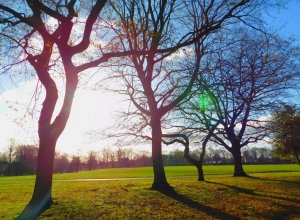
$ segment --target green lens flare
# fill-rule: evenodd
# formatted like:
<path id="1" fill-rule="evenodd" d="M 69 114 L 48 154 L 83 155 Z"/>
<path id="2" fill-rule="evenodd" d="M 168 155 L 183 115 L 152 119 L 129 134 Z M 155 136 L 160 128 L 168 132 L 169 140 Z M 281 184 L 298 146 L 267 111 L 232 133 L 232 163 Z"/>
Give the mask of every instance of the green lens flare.
<path id="1" fill-rule="evenodd" d="M 203 94 L 199 96 L 199 106 L 200 110 L 204 111 L 207 109 L 209 102 L 208 104 L 209 100 L 209 97 L 206 95 Z"/>

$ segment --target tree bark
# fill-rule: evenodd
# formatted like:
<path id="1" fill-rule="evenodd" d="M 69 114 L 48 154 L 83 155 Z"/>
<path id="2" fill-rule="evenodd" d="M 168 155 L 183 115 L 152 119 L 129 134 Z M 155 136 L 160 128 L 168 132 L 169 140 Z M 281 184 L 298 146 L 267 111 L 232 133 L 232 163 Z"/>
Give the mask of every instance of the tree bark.
<path id="1" fill-rule="evenodd" d="M 46 85 L 46 95 L 41 112 L 39 120 L 39 146 L 37 167 L 36 178 L 33 195 L 29 203 L 18 217 L 17 220 L 28 220 L 35 219 L 44 211 L 52 205 L 52 181 L 54 162 L 55 149 L 57 140 L 63 131 L 65 127 L 69 117 L 74 96 L 75 91 L 77 87 L 78 79 L 75 74 L 71 79 L 67 79 L 66 88 L 63 106 L 55 120 L 51 124 L 51 119 L 58 99 L 57 90 L 54 81 L 52 81 Z"/>
<path id="2" fill-rule="evenodd" d="M 231 152 L 233 156 L 234 162 L 234 175 L 232 176 L 237 177 L 244 177 L 248 176 L 245 172 L 242 165 L 242 160 L 240 146 L 233 146 L 232 152 Z"/>
<path id="3" fill-rule="evenodd" d="M 29 203 L 19 216 L 17 219 L 27 220 L 30 219 L 34 219 L 38 216 L 45 210 L 51 206 L 52 202 L 52 182 L 53 164 L 54 158 L 55 146 L 56 140 L 49 140 L 49 142 L 45 141 L 50 138 L 44 137 L 40 141 L 38 156 L 38 160 L 36 178 L 34 190 L 32 197 Z"/>
<path id="4" fill-rule="evenodd" d="M 203 170 L 203 163 L 206 151 L 206 146 L 209 140 L 212 135 L 212 133 L 211 131 L 209 135 L 207 135 L 202 144 L 202 149 L 199 160 L 197 168 L 198 172 L 198 181 L 205 181 Z M 218 125 L 213 126 L 215 127 Z"/>
<path id="5" fill-rule="evenodd" d="M 196 166 L 197 167 L 198 175 L 198 181 L 205 181 L 203 169 L 202 162 L 199 161 Z"/>
<path id="6" fill-rule="evenodd" d="M 166 177 L 163 163 L 162 150 L 162 136 L 161 123 L 160 119 L 153 118 L 151 119 L 152 137 L 152 157 L 153 165 L 154 177 L 154 181 L 151 188 L 152 189 L 160 191 L 169 191 L 173 189 L 169 184 L 167 181 Z"/>

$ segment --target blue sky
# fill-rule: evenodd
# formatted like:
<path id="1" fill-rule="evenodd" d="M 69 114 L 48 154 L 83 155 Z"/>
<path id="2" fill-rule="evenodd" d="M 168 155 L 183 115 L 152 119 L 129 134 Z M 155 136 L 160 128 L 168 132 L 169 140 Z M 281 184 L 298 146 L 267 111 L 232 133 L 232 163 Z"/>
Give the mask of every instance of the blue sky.
<path id="1" fill-rule="evenodd" d="M 117 98 L 106 94 L 98 94 L 94 91 L 79 91 L 74 103 L 74 107 L 66 129 L 58 142 L 58 150 L 73 153 L 81 149 L 83 151 L 90 150 L 106 143 L 95 143 L 94 146 L 86 142 L 85 133 L 88 128 L 100 129 L 103 128 L 103 124 L 108 125 L 112 122 L 111 118 L 114 111 L 116 111 Z M 11 84 L 7 78 L 1 78 L 0 87 L 0 130 L 2 131 L 0 135 L 0 151 L 8 145 L 7 140 L 14 137 L 24 137 L 27 142 L 37 142 L 36 131 L 37 120 L 28 120 L 28 124 L 24 125 L 23 128 L 18 128 L 15 122 L 17 117 L 21 117 L 22 113 L 21 111 L 17 112 L 7 106 L 9 105 L 4 100 L 14 100 L 20 104 L 27 106 L 33 94 L 35 82 L 29 80 L 29 84 Z M 300 0 L 288 0 L 288 2 L 285 9 L 273 9 L 265 15 L 267 25 L 274 31 L 285 37 L 294 36 L 300 45 Z M 95 105 L 94 98 L 98 97 L 107 108 L 102 114 L 102 116 L 96 113 L 103 110 L 101 103 Z M 295 96 L 295 100 L 300 98 L 300 92 Z M 82 115 L 87 115 L 90 117 L 86 118 L 82 117 Z M 79 107 L 89 106 L 89 108 L 81 108 Z M 26 94 L 26 98 L 20 97 Z M 28 134 L 32 132 L 35 135 Z M 81 126 L 77 127 L 79 123 Z"/>
<path id="2" fill-rule="evenodd" d="M 297 38 L 297 40 L 300 44 L 300 1 L 298 0 L 287 0 L 287 4 L 285 9 L 279 9 L 275 8 L 270 11 L 266 16 L 266 20 L 267 24 L 271 27 L 271 29 L 275 30 L 282 35 L 286 37 L 292 35 Z"/>

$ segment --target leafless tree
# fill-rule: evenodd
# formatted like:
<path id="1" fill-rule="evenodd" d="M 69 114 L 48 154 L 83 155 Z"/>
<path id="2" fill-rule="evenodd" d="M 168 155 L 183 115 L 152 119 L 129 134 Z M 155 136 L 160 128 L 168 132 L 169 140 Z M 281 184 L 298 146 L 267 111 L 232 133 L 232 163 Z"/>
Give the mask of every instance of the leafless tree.
<path id="1" fill-rule="evenodd" d="M 79 172 L 81 169 L 82 162 L 81 161 L 81 157 L 78 153 L 77 155 L 73 155 L 71 161 L 69 169 L 72 172 Z"/>
<path id="2" fill-rule="evenodd" d="M 206 123 L 202 124 L 204 127 L 197 129 L 195 129 L 195 130 L 190 127 L 186 127 L 186 125 L 183 126 L 181 125 L 175 127 L 180 127 L 177 131 L 177 132 L 170 134 L 171 133 L 165 134 L 163 134 L 163 140 L 162 140 L 166 145 L 170 145 L 174 143 L 179 143 L 184 146 L 184 158 L 189 162 L 194 165 L 197 169 L 198 175 L 198 181 L 204 181 L 205 179 L 204 177 L 203 166 L 206 150 L 207 145 L 209 141 L 212 137 L 219 123 L 211 124 L 209 124 L 206 120 Z M 195 158 L 195 154 L 191 156 L 190 147 L 190 140 L 189 142 L 190 137 L 194 138 L 193 133 L 197 134 L 201 133 L 202 137 L 199 138 L 201 139 L 197 141 L 196 140 L 197 144 L 201 143 L 201 149 L 200 153 L 199 158 Z M 194 131 L 196 130 L 197 132 Z"/>
<path id="3" fill-rule="evenodd" d="M 284 40 L 278 37 L 254 32 L 250 33 L 247 29 L 239 29 L 230 33 L 226 32 L 222 34 L 218 43 L 214 44 L 215 53 L 211 53 L 211 56 L 207 60 L 208 64 L 203 72 L 201 80 L 195 84 L 196 95 L 192 97 L 190 102 L 180 108 L 181 113 L 191 121 L 183 127 L 210 135 L 210 140 L 226 148 L 232 155 L 234 159 L 234 176 L 247 176 L 242 167 L 241 148 L 251 143 L 255 143 L 265 138 L 268 134 L 266 125 L 267 117 L 272 109 L 283 97 L 284 92 L 292 86 L 299 70 L 299 62 L 296 60 L 299 55 L 299 48 L 294 47 L 289 40 Z M 220 124 L 210 133 L 211 130 L 206 128 L 207 124 L 215 125 Z"/>
<path id="4" fill-rule="evenodd" d="M 110 167 L 109 164 L 111 162 L 111 158 L 115 157 L 111 155 L 114 155 L 114 152 L 109 148 L 103 148 L 100 153 L 101 153 L 101 161 L 102 161 L 104 166 L 109 167 Z"/>
<path id="5" fill-rule="evenodd" d="M 111 56 L 126 55 L 126 53 L 119 54 L 115 51 L 112 52 L 111 48 L 96 42 L 102 41 L 101 43 L 110 41 L 105 41 L 105 35 L 97 35 L 98 39 L 94 41 L 91 41 L 93 31 L 96 25 L 99 29 L 99 16 L 108 0 L 87 1 L 71 0 L 62 1 L 58 0 L 50 1 L 29 0 L 25 1 L 11 1 L 9 0 L 1 2 L 0 7 L 1 37 L 6 40 L 9 51 L 15 51 L 15 57 L 21 58 L 18 62 L 8 63 L 1 69 L 4 73 L 10 69 L 11 65 L 26 61 L 32 66 L 39 80 L 42 84 L 46 93 L 40 114 L 38 125 L 39 142 L 38 165 L 35 185 L 33 194 L 31 200 L 20 216 L 19 219 L 34 219 L 44 210 L 52 204 L 52 181 L 53 165 L 56 142 L 63 131 L 65 127 L 69 117 L 74 96 L 78 83 L 80 73 L 107 61 Z M 58 98 L 58 90 L 57 85 L 53 77 L 53 73 L 59 71 L 65 80 L 65 88 L 62 107 L 55 118 L 54 112 Z M 82 30 L 81 35 L 76 32 L 77 28 Z M 92 45 L 95 53 L 90 53 Z M 84 59 L 85 54 L 89 54 L 88 58 Z"/>
<path id="6" fill-rule="evenodd" d="M 93 170 L 93 169 L 97 168 L 98 161 L 97 160 L 97 153 L 94 151 L 90 151 L 88 152 L 87 165 L 89 170 Z"/>
<path id="7" fill-rule="evenodd" d="M 249 16 L 261 3 L 260 1 L 206 1 L 202 0 L 188 1 L 164 0 L 142 1 L 132 0 L 128 1 L 119 0 L 117 6 L 113 5 L 112 20 L 117 21 L 108 26 L 118 34 L 115 43 L 121 49 L 139 51 L 132 54 L 125 59 L 117 59 L 111 66 L 116 75 L 112 78 L 119 79 L 116 84 L 126 89 L 114 89 L 115 91 L 128 96 L 131 103 L 129 110 L 125 115 L 124 123 L 128 130 L 128 121 L 132 119 L 131 132 L 124 131 L 125 136 L 132 135 L 136 137 L 141 137 L 151 140 L 154 175 L 154 181 L 151 189 L 162 190 L 172 190 L 166 179 L 162 157 L 162 123 L 173 108 L 181 103 L 191 91 L 192 86 L 198 75 L 200 62 L 202 55 L 201 45 L 208 37 L 222 27 L 238 20 L 246 21 Z M 193 64 L 185 68 L 180 64 L 188 56 Z M 149 50 L 149 54 L 142 53 Z"/>
<path id="8" fill-rule="evenodd" d="M 10 143 L 7 150 L 7 156 L 9 165 L 9 169 L 8 173 L 10 173 L 10 171 L 14 157 L 16 152 L 14 151 L 16 151 L 16 147 L 17 147 L 16 143 L 14 139 L 12 139 L 11 138 Z"/>

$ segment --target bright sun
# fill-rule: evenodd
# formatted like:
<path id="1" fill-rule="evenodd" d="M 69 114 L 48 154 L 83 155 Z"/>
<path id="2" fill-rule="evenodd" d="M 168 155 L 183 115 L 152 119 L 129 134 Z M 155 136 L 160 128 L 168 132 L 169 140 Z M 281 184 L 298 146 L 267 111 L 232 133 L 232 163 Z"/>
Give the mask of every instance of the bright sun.
<path id="1" fill-rule="evenodd" d="M 125 103 L 120 102 L 121 98 L 119 95 L 113 93 L 96 90 L 86 90 L 79 88 L 76 93 L 72 108 L 70 117 L 66 127 L 58 141 L 56 151 L 71 153 L 84 152 L 91 150 L 99 150 L 100 147 L 107 147 L 107 140 L 101 140 L 91 143 L 87 134 L 90 131 L 101 131 L 108 127 L 112 126 L 114 122 L 113 116 L 117 110 L 125 109 Z M 15 118 L 22 118 L 26 108 L 23 110 L 14 111 L 8 106 L 18 103 L 18 106 L 28 106 L 32 97 L 36 81 L 29 81 L 18 86 L 1 94 L 0 95 L 1 116 L 2 118 L 0 126 L 1 131 L 1 143 L 0 147 L 4 148 L 9 145 L 9 140 L 14 137 L 18 143 L 33 144 L 38 142 L 37 133 L 37 124 L 38 112 L 37 117 L 21 122 L 21 126 L 15 122 Z M 40 103 L 42 103 L 42 97 L 40 97 Z M 5 99 L 11 102 L 6 103 Z M 61 100 L 58 101 L 61 105 Z M 58 105 L 57 112 L 58 110 L 60 105 Z"/>

